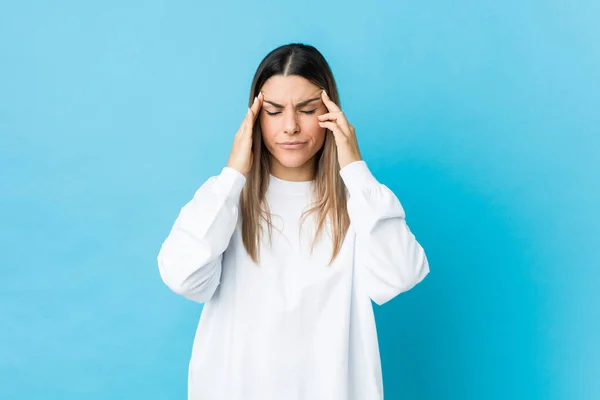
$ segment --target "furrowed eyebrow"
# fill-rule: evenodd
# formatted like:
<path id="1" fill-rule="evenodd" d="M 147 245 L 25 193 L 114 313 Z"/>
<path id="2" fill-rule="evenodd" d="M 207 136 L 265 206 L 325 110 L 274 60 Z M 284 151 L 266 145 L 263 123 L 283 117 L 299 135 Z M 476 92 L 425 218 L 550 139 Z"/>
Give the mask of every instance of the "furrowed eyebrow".
<path id="1" fill-rule="evenodd" d="M 322 98 L 320 97 L 316 97 L 298 103 L 296 104 L 296 108 L 299 108 L 304 106 L 314 101 L 319 100 Z M 263 100 L 264 103 L 268 103 L 274 106 L 274 107 L 282 109 L 285 108 L 284 106 L 274 102 L 267 100 Z"/>

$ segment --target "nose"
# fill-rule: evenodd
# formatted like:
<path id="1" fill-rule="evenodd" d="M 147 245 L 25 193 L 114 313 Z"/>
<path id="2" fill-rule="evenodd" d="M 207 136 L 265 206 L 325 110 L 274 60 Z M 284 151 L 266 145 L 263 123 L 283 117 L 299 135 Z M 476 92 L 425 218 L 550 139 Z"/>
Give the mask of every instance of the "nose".
<path id="1" fill-rule="evenodd" d="M 293 134 L 298 132 L 299 130 L 299 126 L 296 113 L 292 110 L 293 111 L 288 111 L 283 113 L 284 115 L 284 129 L 285 133 L 289 134 Z"/>

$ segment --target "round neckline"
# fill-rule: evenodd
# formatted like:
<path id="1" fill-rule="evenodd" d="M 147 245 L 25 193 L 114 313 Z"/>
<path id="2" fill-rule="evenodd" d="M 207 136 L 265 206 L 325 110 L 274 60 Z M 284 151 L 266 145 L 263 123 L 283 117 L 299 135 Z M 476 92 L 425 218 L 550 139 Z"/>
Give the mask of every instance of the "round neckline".
<path id="1" fill-rule="evenodd" d="M 303 181 L 291 181 L 282 179 L 270 174 L 269 188 L 276 191 L 281 194 L 305 194 L 309 193 L 315 180 Z"/>

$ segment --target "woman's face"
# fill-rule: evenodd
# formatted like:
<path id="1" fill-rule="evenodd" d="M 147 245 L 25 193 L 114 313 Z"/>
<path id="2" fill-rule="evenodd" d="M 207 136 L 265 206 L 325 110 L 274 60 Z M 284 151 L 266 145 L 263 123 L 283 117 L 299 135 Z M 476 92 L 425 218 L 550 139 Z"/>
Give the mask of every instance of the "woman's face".
<path id="1" fill-rule="evenodd" d="M 327 129 L 319 126 L 317 116 L 326 113 L 327 109 L 321 98 L 321 89 L 303 77 L 292 75 L 288 76 L 276 75 L 268 79 L 261 88 L 263 95 L 263 103 L 259 115 L 263 138 L 265 145 L 271 154 L 271 173 L 283 179 L 294 180 L 311 180 L 314 167 L 313 158 L 317 152 L 323 145 Z M 285 145 L 290 142 L 301 142 L 297 145 Z"/>

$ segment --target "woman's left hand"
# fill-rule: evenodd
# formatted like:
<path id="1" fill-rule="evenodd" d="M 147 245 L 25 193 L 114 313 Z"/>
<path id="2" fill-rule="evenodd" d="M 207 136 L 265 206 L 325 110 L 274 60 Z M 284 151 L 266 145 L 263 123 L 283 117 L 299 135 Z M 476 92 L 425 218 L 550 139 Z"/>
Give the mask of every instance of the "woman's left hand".
<path id="1" fill-rule="evenodd" d="M 320 126 L 327 128 L 333 132 L 338 152 L 338 160 L 340 165 L 340 169 L 344 168 L 348 164 L 362 159 L 360 153 L 354 127 L 348 123 L 344 114 L 341 110 L 338 105 L 331 100 L 323 89 L 321 97 L 329 112 L 318 116 Z"/>

